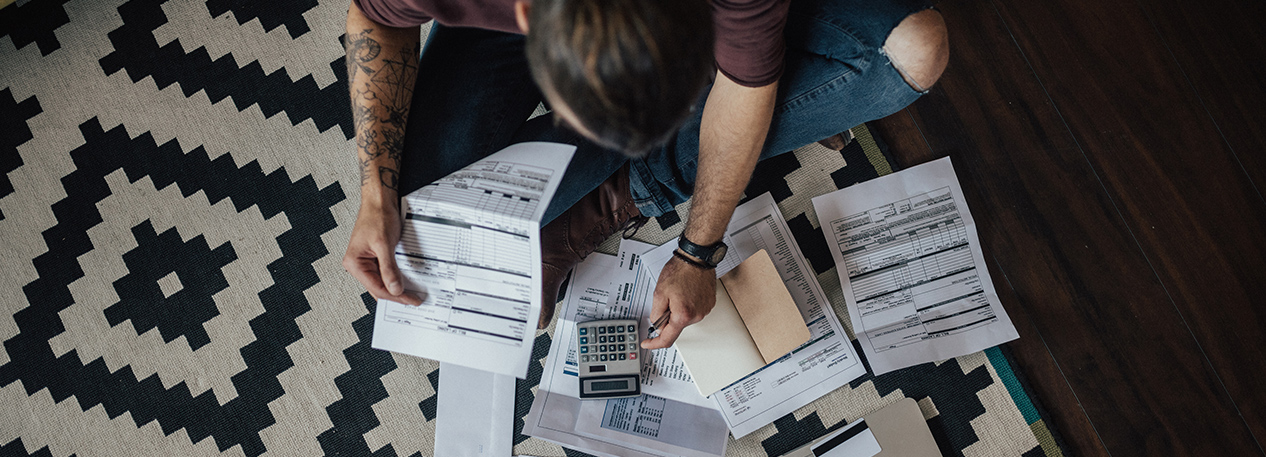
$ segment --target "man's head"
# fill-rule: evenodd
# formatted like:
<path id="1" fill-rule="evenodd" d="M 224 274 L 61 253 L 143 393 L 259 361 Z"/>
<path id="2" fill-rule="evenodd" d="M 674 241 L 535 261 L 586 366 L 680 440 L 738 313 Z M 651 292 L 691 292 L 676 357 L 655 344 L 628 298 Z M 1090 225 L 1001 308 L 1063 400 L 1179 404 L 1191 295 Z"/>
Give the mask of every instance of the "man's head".
<path id="1" fill-rule="evenodd" d="M 705 0 L 532 0 L 530 8 L 521 1 L 516 7 L 521 27 L 527 28 L 526 52 L 533 76 L 557 116 L 596 143 L 634 157 L 644 156 L 653 147 L 666 141 L 684 121 L 713 72 L 713 27 L 709 3 Z"/>

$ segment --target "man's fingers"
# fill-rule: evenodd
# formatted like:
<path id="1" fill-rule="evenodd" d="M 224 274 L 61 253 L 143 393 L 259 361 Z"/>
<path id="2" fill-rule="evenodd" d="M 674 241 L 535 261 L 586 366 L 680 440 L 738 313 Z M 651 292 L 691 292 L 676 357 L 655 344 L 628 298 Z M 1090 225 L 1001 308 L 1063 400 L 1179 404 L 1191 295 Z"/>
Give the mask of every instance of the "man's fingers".
<path id="1" fill-rule="evenodd" d="M 410 305 L 420 305 L 425 295 L 425 290 L 417 293 L 402 291 L 394 295 L 385 285 L 382 277 L 379 272 L 379 264 L 376 259 L 368 258 L 362 258 L 348 264 L 344 268 L 376 298 L 389 300 Z"/>
<path id="2" fill-rule="evenodd" d="M 381 277 L 377 274 L 376 263 L 372 261 L 366 262 L 366 259 L 358 259 L 354 262 L 349 262 L 344 268 L 356 279 L 376 298 L 386 298 L 392 296 L 383 284 Z"/>
<path id="3" fill-rule="evenodd" d="M 425 296 L 425 291 L 421 291 L 417 294 L 406 292 L 404 288 L 403 277 L 395 261 L 394 255 L 390 249 L 380 249 L 377 255 L 378 269 L 381 273 L 383 283 L 390 296 L 384 298 L 401 303 L 412 305 L 420 305 L 422 302 L 421 296 Z"/>
<path id="4" fill-rule="evenodd" d="M 399 296 L 404 292 L 402 276 L 396 264 L 393 254 L 388 250 L 381 250 L 377 254 L 378 269 L 381 273 L 382 277 L 382 281 L 389 293 L 394 296 Z"/>
<path id="5" fill-rule="evenodd" d="M 641 344 L 642 349 L 657 349 L 670 347 L 680 335 L 684 327 L 677 322 L 669 322 L 660 328 L 659 335 L 655 338 L 644 340 Z"/>
<path id="6" fill-rule="evenodd" d="M 652 308 L 649 317 L 651 324 L 656 323 L 665 313 L 669 312 L 669 301 L 666 295 L 659 293 L 655 293 L 652 297 Z M 656 290 L 658 292 L 658 285 Z"/>

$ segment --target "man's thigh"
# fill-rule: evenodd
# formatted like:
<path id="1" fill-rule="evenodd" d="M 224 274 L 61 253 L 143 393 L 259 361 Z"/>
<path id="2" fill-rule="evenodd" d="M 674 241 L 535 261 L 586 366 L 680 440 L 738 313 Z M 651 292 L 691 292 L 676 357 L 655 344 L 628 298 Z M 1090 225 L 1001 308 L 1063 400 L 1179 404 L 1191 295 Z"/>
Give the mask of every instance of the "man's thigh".
<path id="1" fill-rule="evenodd" d="M 401 195 L 411 192 L 507 146 L 515 133 L 543 98 L 532 80 L 523 49 L 523 36 L 479 29 L 447 27 L 435 24 L 422 53 L 407 127 L 401 176 Z"/>
<path id="2" fill-rule="evenodd" d="M 925 0 L 803 0 L 792 4 L 786 28 L 787 54 L 785 71 L 780 83 L 778 99 L 763 158 L 786 152 L 828 137 L 865 122 L 881 118 L 898 111 L 916 100 L 921 94 L 906 83 L 882 49 L 887 37 L 905 17 L 930 7 Z"/>
<path id="3" fill-rule="evenodd" d="M 780 80 L 774 114 L 761 157 L 766 159 L 826 138 L 863 123 L 889 115 L 907 106 L 921 95 L 907 84 L 882 51 L 887 36 L 905 17 L 928 7 L 923 0 L 801 0 L 792 3 L 786 29 L 787 48 L 784 73 Z M 671 141 L 645 159 L 632 161 L 633 193 L 644 213 L 659 214 L 688 199 L 693 192 L 699 152 L 699 136 L 706 97 L 701 97 L 699 106 Z"/>

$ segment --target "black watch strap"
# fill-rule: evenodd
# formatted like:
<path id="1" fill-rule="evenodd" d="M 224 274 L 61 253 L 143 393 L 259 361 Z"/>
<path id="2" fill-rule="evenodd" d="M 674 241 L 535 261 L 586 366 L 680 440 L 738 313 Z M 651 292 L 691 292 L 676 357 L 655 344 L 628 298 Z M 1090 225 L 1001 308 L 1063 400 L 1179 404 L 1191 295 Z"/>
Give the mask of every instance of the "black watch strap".
<path id="1" fill-rule="evenodd" d="M 674 249 L 673 251 L 673 255 L 678 258 L 684 261 L 693 266 L 701 269 L 708 270 L 715 269 L 715 266 L 709 266 L 694 259 L 687 255 L 682 253 L 682 251 Z"/>
<path id="2" fill-rule="evenodd" d="M 702 246 L 692 242 L 683 235 L 679 238 L 678 249 L 687 255 L 695 257 L 703 264 L 710 268 L 714 268 L 723 260 L 729 248 L 721 241 L 708 246 Z"/>

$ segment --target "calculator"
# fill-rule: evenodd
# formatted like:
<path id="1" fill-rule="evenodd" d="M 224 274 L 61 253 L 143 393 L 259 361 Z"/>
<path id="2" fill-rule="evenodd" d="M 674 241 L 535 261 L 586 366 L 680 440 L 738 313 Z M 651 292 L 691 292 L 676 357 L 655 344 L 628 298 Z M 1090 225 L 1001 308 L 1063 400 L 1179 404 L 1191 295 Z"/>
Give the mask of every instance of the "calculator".
<path id="1" fill-rule="evenodd" d="M 580 399 L 604 399 L 640 396 L 640 348 L 638 336 L 637 321 L 632 319 L 610 319 L 577 323 L 576 338 L 579 367 Z"/>

